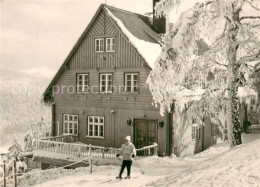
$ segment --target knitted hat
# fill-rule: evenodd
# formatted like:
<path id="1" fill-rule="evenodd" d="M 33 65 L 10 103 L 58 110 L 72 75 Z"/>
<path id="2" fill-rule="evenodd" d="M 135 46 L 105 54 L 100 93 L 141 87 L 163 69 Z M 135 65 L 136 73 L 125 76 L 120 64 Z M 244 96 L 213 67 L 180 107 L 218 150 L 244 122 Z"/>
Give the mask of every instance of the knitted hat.
<path id="1" fill-rule="evenodd" d="M 130 136 L 126 136 L 126 138 L 125 139 L 129 141 L 131 141 L 131 140 Z"/>

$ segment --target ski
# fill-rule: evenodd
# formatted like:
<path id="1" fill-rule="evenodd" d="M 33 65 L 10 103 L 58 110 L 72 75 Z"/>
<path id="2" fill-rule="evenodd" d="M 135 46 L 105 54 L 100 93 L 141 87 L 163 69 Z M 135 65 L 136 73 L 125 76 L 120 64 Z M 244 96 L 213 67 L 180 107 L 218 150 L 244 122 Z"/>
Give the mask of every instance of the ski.
<path id="1" fill-rule="evenodd" d="M 119 182 L 123 180 L 129 180 L 139 178 L 137 177 L 132 177 L 129 179 L 124 178 L 118 179 L 110 179 L 106 181 L 100 183 L 115 183 Z"/>

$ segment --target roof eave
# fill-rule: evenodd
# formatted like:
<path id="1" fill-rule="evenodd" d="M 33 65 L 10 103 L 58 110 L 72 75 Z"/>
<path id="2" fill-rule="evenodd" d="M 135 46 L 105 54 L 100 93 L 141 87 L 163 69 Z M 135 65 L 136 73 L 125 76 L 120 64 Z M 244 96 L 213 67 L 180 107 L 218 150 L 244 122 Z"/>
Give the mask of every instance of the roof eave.
<path id="1" fill-rule="evenodd" d="M 86 35 L 93 23 L 100 12 L 104 7 L 106 5 L 102 4 L 101 4 L 91 20 L 88 25 L 84 31 L 81 35 L 77 42 L 75 44 L 71 51 L 63 63 L 60 67 L 58 71 L 46 89 L 43 95 L 43 98 L 44 102 L 47 102 L 51 100 L 48 97 L 45 101 L 45 97 L 49 92 L 51 88 L 55 82 L 63 72 L 62 71 L 67 64 L 68 66 L 69 61 L 76 50 Z"/>

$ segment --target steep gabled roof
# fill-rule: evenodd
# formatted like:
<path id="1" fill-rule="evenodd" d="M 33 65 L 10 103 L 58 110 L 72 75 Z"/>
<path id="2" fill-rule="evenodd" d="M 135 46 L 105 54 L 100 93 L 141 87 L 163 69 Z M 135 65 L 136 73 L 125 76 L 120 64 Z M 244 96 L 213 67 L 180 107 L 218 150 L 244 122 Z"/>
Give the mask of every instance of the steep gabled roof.
<path id="1" fill-rule="evenodd" d="M 152 69 L 154 68 L 154 62 L 161 52 L 161 48 L 160 43 L 161 39 L 159 35 L 153 30 L 152 29 L 151 19 L 148 17 L 138 14 L 105 5 L 104 8 L 107 12 L 109 16 L 113 19 L 121 30 L 126 36 L 129 40 L 130 43 L 136 48 L 139 53 L 145 60 Z"/>
<path id="2" fill-rule="evenodd" d="M 153 43 L 157 43 L 162 41 L 161 37 L 152 29 L 153 27 L 152 22 L 152 18 L 150 17 L 135 13 L 124 10 L 110 6 L 106 5 L 104 5 L 111 13 L 123 23 L 127 30 L 133 34 L 136 37 L 142 40 Z"/>
<path id="3" fill-rule="evenodd" d="M 44 101 L 48 101 L 51 97 L 52 87 L 69 64 L 71 58 L 87 34 L 90 28 L 96 19 L 100 12 L 100 11 L 104 10 L 116 23 L 120 30 L 124 33 L 131 43 L 137 50 L 139 54 L 143 57 L 148 65 L 153 69 L 153 64 L 161 51 L 161 38 L 153 29 L 152 23 L 152 19 L 146 16 L 124 10 L 103 4 L 101 4 L 90 22 L 85 30 L 76 43 L 66 59 L 59 69 L 55 76 L 50 83 L 44 93 Z"/>

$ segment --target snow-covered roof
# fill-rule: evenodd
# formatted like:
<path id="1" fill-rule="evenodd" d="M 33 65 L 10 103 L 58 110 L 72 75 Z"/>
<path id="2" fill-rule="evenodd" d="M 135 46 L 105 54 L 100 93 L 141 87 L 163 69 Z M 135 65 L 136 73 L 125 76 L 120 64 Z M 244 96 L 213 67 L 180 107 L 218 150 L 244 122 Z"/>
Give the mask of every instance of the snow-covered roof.
<path id="1" fill-rule="evenodd" d="M 154 68 L 154 63 L 156 59 L 160 54 L 162 49 L 160 44 L 161 40 L 161 38 L 156 32 L 152 30 L 152 23 L 151 25 L 152 20 L 149 17 L 142 15 L 126 11 L 109 6 L 105 5 L 104 7 L 110 17 L 114 20 L 121 30 L 127 37 L 128 38 L 130 43 L 135 47 L 140 54 L 145 60 L 152 69 Z"/>

